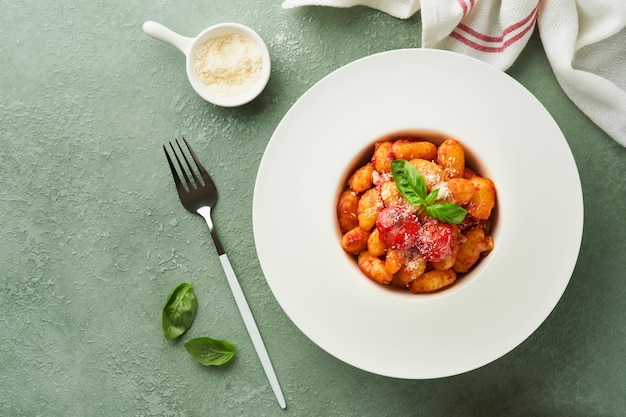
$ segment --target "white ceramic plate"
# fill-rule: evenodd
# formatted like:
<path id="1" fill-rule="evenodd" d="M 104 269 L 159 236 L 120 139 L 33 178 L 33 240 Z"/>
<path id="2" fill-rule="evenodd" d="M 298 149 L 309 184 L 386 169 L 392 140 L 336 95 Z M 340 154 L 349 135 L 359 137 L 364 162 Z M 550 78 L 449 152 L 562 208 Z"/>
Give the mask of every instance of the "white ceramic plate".
<path id="1" fill-rule="evenodd" d="M 506 74 L 479 61 L 457 54 L 436 50 L 409 49 L 381 53 L 355 61 L 328 75 L 304 94 L 286 114 L 270 140 L 259 169 L 253 201 L 254 236 L 261 266 L 274 296 L 295 325 L 318 346 L 344 362 L 373 373 L 398 378 L 425 379 L 449 376 L 469 371 L 494 361 L 513 349 L 535 331 L 555 307 L 567 285 L 576 263 L 582 237 L 583 203 L 579 177 L 573 156 L 561 131 L 544 107 L 521 85 Z M 360 152 L 379 138 L 393 132 L 418 129 L 440 132 L 458 138 L 480 166 L 481 174 L 494 180 L 498 194 L 497 223 L 493 234 L 496 249 L 456 286 L 435 295 L 417 295 L 388 289 L 366 279 L 353 260 L 342 251 L 335 212 L 338 194 L 348 169 Z"/>

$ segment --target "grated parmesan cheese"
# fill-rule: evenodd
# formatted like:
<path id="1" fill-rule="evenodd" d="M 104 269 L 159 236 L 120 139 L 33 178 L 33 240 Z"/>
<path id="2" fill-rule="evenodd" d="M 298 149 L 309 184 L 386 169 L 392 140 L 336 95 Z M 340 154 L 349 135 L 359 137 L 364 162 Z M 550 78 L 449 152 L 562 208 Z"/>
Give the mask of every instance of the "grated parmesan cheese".
<path id="1" fill-rule="evenodd" d="M 259 47 L 250 40 L 240 35 L 230 35 L 211 39 L 197 48 L 195 54 L 194 68 L 201 80 L 212 92 L 221 96 L 232 97 L 243 94 L 254 87 L 260 78 L 263 66 L 263 56 Z"/>
<path id="2" fill-rule="evenodd" d="M 451 199 L 453 197 L 451 192 L 446 182 L 442 182 L 438 184 L 433 188 L 439 190 L 436 201 L 447 201 Z"/>

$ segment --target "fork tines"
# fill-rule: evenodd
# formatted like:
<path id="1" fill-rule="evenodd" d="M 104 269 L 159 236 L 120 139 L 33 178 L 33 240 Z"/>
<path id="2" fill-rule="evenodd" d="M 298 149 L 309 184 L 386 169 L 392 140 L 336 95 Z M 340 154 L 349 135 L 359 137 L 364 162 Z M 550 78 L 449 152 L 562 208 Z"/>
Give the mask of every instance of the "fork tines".
<path id="1" fill-rule="evenodd" d="M 189 190 L 200 187 L 205 185 L 203 181 L 196 175 L 196 171 L 190 163 L 188 158 L 177 138 L 175 141 L 179 151 L 177 152 L 172 142 L 169 142 L 171 150 L 178 164 L 176 168 L 165 145 L 163 145 L 167 160 L 171 170 L 176 186 L 180 188 L 183 184 L 178 174 L 178 170 L 181 172 L 185 180 L 186 189 Z M 201 177 L 209 175 L 188 143 L 185 138 L 182 138 L 186 146 L 188 152 L 191 156 Z M 193 179 L 192 182 L 187 173 L 188 171 Z M 179 153 L 184 161 L 184 165 L 181 161 Z"/>

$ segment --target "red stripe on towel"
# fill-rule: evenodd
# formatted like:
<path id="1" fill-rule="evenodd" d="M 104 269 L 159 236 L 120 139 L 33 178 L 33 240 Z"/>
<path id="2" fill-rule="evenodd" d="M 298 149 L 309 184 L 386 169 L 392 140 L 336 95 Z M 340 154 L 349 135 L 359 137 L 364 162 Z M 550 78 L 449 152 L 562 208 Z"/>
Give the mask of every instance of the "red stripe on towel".
<path id="1" fill-rule="evenodd" d="M 455 39 L 472 48 L 483 52 L 496 53 L 501 52 L 526 35 L 530 30 L 534 28 L 537 16 L 537 7 L 535 7 L 528 16 L 504 29 L 501 36 L 496 37 L 483 34 L 478 32 L 464 24 L 459 24 L 456 30 L 449 35 Z M 461 33 L 459 30 L 462 30 L 476 39 L 485 42 L 499 44 L 494 46 L 480 44 Z M 520 28 L 522 29 L 507 39 L 506 37 Z"/>
<path id="2" fill-rule="evenodd" d="M 468 6 L 465 1 L 466 0 L 457 0 L 459 4 L 463 11 L 463 16 L 464 18 L 467 14 L 469 10 Z"/>
<path id="3" fill-rule="evenodd" d="M 476 31 L 470 27 L 462 23 L 460 23 L 457 27 L 462 30 L 475 37 L 486 42 L 502 42 L 505 36 L 521 27 L 527 23 L 531 20 L 535 21 L 538 8 L 537 5 L 530 13 L 527 17 L 509 26 L 503 30 L 502 35 L 498 37 L 494 37 L 483 34 Z"/>
<path id="4" fill-rule="evenodd" d="M 475 0 L 469 0 L 469 5 L 467 1 L 468 0 L 457 0 L 458 4 L 462 8 L 463 12 L 463 17 L 465 17 L 471 10 L 474 6 L 475 4 Z"/>

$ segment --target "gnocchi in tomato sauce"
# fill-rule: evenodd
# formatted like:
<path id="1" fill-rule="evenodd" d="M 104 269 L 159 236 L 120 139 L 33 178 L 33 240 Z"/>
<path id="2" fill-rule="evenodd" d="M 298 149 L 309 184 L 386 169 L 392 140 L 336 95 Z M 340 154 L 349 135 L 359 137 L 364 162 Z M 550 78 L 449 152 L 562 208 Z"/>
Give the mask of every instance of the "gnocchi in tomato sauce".
<path id="1" fill-rule="evenodd" d="M 428 293 L 438 291 L 450 286 L 493 250 L 494 244 L 491 236 L 492 212 L 496 204 L 496 189 L 493 181 L 467 167 L 465 149 L 457 139 L 437 135 L 403 134 L 383 138 L 374 144 L 372 156 L 351 172 L 337 201 L 337 216 L 343 250 L 354 257 L 358 266 L 366 277 L 382 285 L 388 285 L 416 293 Z M 392 166 L 393 160 L 405 160 L 420 173 L 427 192 L 437 197 L 432 203 L 452 203 L 467 213 L 461 222 L 450 224 L 429 215 L 420 204 L 411 204 L 394 181 Z"/>

